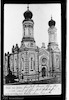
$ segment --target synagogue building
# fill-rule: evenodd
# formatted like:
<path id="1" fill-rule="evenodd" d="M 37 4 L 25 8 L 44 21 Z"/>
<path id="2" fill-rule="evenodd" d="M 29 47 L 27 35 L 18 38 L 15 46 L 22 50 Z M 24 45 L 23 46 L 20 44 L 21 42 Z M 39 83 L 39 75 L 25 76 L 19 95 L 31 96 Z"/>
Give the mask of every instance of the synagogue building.
<path id="1" fill-rule="evenodd" d="M 29 7 L 27 7 L 27 11 L 22 15 L 24 15 L 24 19 L 22 23 L 23 27 L 23 36 L 21 41 L 21 45 L 19 48 L 18 44 L 12 46 L 12 52 L 10 53 L 5 53 L 5 57 L 4 70 L 4 77 L 6 77 L 10 74 L 15 76 L 18 80 L 18 82 L 23 82 L 36 81 L 50 79 L 54 77 L 59 77 L 61 74 L 61 55 L 60 50 L 58 46 L 58 44 L 56 40 L 57 40 L 57 32 L 56 23 L 53 19 L 52 16 L 49 22 L 48 23 L 49 29 L 48 27 L 49 42 L 47 47 L 45 47 L 45 43 L 42 43 L 42 45 L 40 49 L 36 44 L 36 42 L 34 38 L 34 22 L 32 18 L 33 17 L 33 13 L 29 10 Z"/>

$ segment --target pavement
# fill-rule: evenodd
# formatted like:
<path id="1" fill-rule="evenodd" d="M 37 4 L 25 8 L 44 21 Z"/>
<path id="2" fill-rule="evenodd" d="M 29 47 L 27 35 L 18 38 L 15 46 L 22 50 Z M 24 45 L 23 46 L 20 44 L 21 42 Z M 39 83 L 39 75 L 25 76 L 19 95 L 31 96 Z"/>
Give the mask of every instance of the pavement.
<path id="1" fill-rule="evenodd" d="M 12 85 L 10 84 L 14 85 L 27 84 L 60 84 L 61 82 L 61 78 L 60 77 L 57 77 L 53 78 L 43 80 L 35 81 L 30 82 L 32 81 L 28 82 L 24 82 L 23 80 L 22 84 L 20 81 L 20 83 L 18 82 L 12 83 L 8 83 L 8 85 Z"/>

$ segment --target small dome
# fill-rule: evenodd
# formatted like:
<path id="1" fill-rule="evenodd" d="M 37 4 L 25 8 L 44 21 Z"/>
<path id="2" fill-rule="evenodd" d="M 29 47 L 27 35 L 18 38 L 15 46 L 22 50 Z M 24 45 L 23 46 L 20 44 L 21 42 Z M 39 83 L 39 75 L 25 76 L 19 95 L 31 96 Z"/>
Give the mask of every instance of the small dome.
<path id="1" fill-rule="evenodd" d="M 27 10 L 24 14 L 25 19 L 31 19 L 33 15 L 31 11 L 30 12 L 29 7 L 27 7 Z"/>
<path id="2" fill-rule="evenodd" d="M 55 26 L 56 22 L 52 19 L 52 16 L 51 19 L 48 23 L 49 26 L 52 27 L 50 26 Z"/>

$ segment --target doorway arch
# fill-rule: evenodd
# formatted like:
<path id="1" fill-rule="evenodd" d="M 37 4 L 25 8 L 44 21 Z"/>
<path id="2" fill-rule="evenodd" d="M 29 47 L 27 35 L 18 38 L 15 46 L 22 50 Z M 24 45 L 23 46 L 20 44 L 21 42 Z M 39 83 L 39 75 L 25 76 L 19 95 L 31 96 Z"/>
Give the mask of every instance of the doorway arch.
<path id="1" fill-rule="evenodd" d="M 46 75 L 46 68 L 44 66 L 42 69 L 42 77 L 45 77 Z"/>

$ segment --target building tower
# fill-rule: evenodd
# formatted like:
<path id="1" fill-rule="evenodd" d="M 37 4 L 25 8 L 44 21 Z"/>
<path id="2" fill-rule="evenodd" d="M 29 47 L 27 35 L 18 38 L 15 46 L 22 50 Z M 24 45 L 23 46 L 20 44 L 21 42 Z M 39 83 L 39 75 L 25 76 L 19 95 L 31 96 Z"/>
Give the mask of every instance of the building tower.
<path id="1" fill-rule="evenodd" d="M 57 46 L 56 40 L 57 34 L 57 32 L 56 34 L 57 30 L 55 26 L 56 22 L 52 19 L 52 16 L 51 19 L 48 23 L 49 27 L 48 31 L 49 35 L 49 46 L 48 44 L 49 49 L 53 49 L 56 45 Z"/>
<path id="2" fill-rule="evenodd" d="M 56 22 L 52 19 L 52 16 L 51 19 L 48 23 L 49 27 L 48 29 L 49 37 L 48 49 L 50 53 L 50 58 L 51 56 L 50 62 L 53 63 L 49 66 L 52 68 L 52 73 L 54 72 L 57 73 L 55 72 L 60 72 L 61 68 L 60 69 L 61 65 L 60 63 L 61 61 L 61 56 L 60 51 L 58 47 L 57 38 L 57 30 L 55 26 Z"/>
<path id="3" fill-rule="evenodd" d="M 34 44 L 35 43 L 33 30 L 35 29 L 33 29 L 34 27 L 34 21 L 32 19 L 33 15 L 31 11 L 29 9 L 29 5 L 27 8 L 27 11 L 23 14 L 25 19 L 24 19 L 22 23 L 23 25 L 23 37 L 21 42 L 24 48 L 25 45 L 25 47 L 29 47 L 29 46 Z"/>
<path id="4" fill-rule="evenodd" d="M 36 79 L 34 78 L 35 76 L 38 80 L 38 50 L 39 50 L 35 43 L 34 36 L 34 31 L 33 33 L 34 29 L 34 21 L 32 19 L 33 15 L 31 11 L 30 12 L 29 7 L 27 7 L 27 11 L 25 11 L 23 15 L 24 15 L 24 19 L 22 23 L 23 27 L 23 35 L 21 43 L 20 51 L 20 55 L 22 55 L 18 58 L 20 58 L 20 63 L 21 63 L 20 67 L 20 71 L 23 76 L 24 76 L 23 79 L 24 80 L 28 81 L 26 80 L 31 81 Z M 37 76 L 36 74 L 37 72 Z"/>

